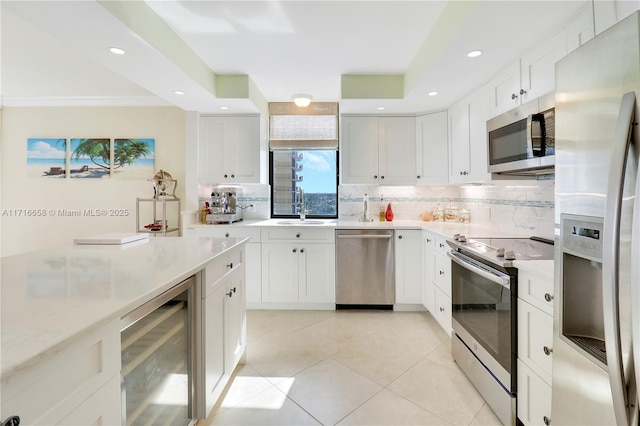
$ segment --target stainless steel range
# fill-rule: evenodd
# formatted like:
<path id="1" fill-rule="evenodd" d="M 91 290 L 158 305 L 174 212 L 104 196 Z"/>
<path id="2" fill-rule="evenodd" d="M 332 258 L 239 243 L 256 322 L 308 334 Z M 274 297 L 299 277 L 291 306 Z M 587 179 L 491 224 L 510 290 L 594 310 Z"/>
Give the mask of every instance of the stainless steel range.
<path id="1" fill-rule="evenodd" d="M 517 270 L 513 265 L 513 260 L 548 260 L 554 257 L 553 242 L 540 238 L 480 238 L 468 239 L 462 234 L 447 241 L 452 250 L 448 253 L 452 263 L 452 325 L 454 333 L 452 340 L 452 351 L 454 359 L 504 424 L 516 425 L 517 359 Z"/>

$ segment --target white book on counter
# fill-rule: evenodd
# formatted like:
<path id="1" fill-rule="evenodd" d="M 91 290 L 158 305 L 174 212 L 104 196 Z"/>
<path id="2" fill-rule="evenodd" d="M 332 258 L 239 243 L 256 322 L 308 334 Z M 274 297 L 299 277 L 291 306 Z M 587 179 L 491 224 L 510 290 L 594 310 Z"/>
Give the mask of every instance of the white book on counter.
<path id="1" fill-rule="evenodd" d="M 148 240 L 150 235 L 143 233 L 106 233 L 102 234 L 97 234 L 73 239 L 75 244 L 98 245 L 121 245 L 138 241 Z"/>

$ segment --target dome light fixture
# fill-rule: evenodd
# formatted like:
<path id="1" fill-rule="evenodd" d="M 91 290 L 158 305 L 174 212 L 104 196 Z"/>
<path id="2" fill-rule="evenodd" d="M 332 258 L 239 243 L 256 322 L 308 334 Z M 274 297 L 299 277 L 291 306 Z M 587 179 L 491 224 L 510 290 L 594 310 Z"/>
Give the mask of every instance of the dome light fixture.
<path id="1" fill-rule="evenodd" d="M 178 90 L 174 90 L 174 94 L 179 95 L 184 95 L 185 93 L 184 91 Z"/>
<path id="2" fill-rule="evenodd" d="M 109 50 L 112 53 L 118 55 L 123 55 L 126 53 L 123 49 L 116 47 L 110 47 Z"/>
<path id="3" fill-rule="evenodd" d="M 312 98 L 312 96 L 307 94 L 297 94 L 293 96 L 293 100 L 296 106 L 301 107 L 306 107 L 310 105 Z"/>
<path id="4" fill-rule="evenodd" d="M 429 93 L 428 91 L 428 96 L 432 96 L 431 97 L 439 95 L 438 94 L 438 92 L 436 91 L 430 91 Z"/>
<path id="5" fill-rule="evenodd" d="M 483 52 L 480 50 L 475 50 L 470 52 L 466 55 L 470 58 L 478 57 L 478 56 L 482 55 Z"/>

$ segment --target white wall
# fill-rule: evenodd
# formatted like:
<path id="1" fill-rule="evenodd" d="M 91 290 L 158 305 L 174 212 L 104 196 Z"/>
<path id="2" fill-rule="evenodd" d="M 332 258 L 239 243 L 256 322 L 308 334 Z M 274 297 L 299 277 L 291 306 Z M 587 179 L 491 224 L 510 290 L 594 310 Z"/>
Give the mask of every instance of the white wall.
<path id="1" fill-rule="evenodd" d="M 0 187 L 2 213 L 0 233 L 2 257 L 38 249 L 69 245 L 75 237 L 108 232 L 136 232 L 136 197 L 153 197 L 153 186 L 146 178 L 130 179 L 115 178 L 83 179 L 33 177 L 27 176 L 27 138 L 34 138 L 151 138 L 155 138 L 155 171 L 162 169 L 171 173 L 178 181 L 178 197 L 185 193 L 185 112 L 176 107 L 55 107 L 51 108 L 1 108 L 2 115 Z M 36 217 L 10 214 L 18 209 L 43 209 L 47 211 L 63 209 L 119 209 L 127 211 L 129 215 L 100 217 L 92 216 L 55 216 L 48 214 L 44 217 Z"/>

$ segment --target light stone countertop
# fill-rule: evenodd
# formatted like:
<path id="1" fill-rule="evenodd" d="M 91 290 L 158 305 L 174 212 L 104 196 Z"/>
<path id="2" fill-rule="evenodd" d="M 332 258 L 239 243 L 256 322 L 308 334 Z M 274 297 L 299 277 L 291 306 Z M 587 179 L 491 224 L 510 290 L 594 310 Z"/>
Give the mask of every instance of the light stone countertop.
<path id="1" fill-rule="evenodd" d="M 419 229 L 429 230 L 440 234 L 446 237 L 450 237 L 457 233 L 461 233 L 473 238 L 508 237 L 528 237 L 531 235 L 514 235 L 511 233 L 507 235 L 503 234 L 499 228 L 472 223 L 463 224 L 456 222 L 431 222 L 416 220 L 396 220 L 389 222 L 381 222 L 377 221 L 367 222 L 361 222 L 357 220 L 317 219 L 306 219 L 307 224 L 301 223 L 298 224 L 299 219 L 269 219 L 265 220 L 257 220 L 241 221 L 230 224 L 207 225 L 195 223 L 184 225 L 188 228 L 206 228 L 220 226 L 245 227 L 272 227 L 276 226 L 285 227 L 304 227 L 325 229 L 329 228 L 342 229 Z"/>
<path id="2" fill-rule="evenodd" d="M 120 245 L 74 245 L 1 258 L 1 373 L 3 381 L 22 369 L 33 365 L 49 355 L 57 353 L 79 339 L 116 320 L 199 271 L 207 263 L 224 252 L 245 242 L 246 238 L 166 237 Z"/>

